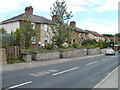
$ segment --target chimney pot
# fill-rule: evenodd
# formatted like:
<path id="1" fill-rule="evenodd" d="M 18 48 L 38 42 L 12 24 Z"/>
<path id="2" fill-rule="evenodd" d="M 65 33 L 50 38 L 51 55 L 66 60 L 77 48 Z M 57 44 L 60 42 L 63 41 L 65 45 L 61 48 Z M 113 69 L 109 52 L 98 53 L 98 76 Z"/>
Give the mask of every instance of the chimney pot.
<path id="1" fill-rule="evenodd" d="M 70 24 L 71 25 L 69 26 L 76 27 L 76 22 L 75 21 L 71 21 Z"/>
<path id="2" fill-rule="evenodd" d="M 32 6 L 27 7 L 25 9 L 25 13 L 27 13 L 33 15 L 33 10 Z"/>

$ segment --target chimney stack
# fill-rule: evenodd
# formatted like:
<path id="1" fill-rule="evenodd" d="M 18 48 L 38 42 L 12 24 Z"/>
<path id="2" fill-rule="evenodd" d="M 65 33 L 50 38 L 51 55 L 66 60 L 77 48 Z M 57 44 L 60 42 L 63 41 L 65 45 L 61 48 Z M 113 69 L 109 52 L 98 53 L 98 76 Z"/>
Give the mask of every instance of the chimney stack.
<path id="1" fill-rule="evenodd" d="M 55 22 L 56 22 L 57 16 L 58 15 L 53 15 L 52 17 L 52 21 Z"/>
<path id="2" fill-rule="evenodd" d="M 71 21 L 70 24 L 71 25 L 69 26 L 76 27 L 76 22 L 75 21 Z"/>
<path id="3" fill-rule="evenodd" d="M 25 9 L 25 13 L 27 13 L 33 15 L 33 10 L 32 6 L 27 7 Z"/>

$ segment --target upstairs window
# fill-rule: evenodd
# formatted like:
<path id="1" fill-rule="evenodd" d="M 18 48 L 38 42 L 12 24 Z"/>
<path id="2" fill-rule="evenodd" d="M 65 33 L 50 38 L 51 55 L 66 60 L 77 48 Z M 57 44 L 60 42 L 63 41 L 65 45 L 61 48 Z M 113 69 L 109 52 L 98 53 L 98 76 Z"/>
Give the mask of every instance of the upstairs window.
<path id="1" fill-rule="evenodd" d="M 82 36 L 80 32 L 79 34 L 79 38 L 83 37 Z"/>
<path id="2" fill-rule="evenodd" d="M 35 30 L 35 23 L 31 23 L 32 27 L 32 30 Z"/>
<path id="3" fill-rule="evenodd" d="M 48 25 L 46 24 L 44 24 L 44 31 L 48 31 Z"/>

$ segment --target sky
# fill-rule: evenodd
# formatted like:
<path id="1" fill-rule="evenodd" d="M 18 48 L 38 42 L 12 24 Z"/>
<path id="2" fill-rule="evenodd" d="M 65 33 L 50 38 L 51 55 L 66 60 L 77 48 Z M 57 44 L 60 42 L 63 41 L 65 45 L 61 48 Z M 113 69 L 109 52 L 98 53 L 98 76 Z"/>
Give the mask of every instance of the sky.
<path id="1" fill-rule="evenodd" d="M 113 34 L 118 33 L 118 4 L 119 0 L 65 0 L 65 1 L 67 5 L 67 12 L 72 11 L 72 14 L 73 16 L 70 21 L 76 21 L 76 26 L 84 30 L 88 30 L 95 31 L 101 34 Z M 36 15 L 43 16 L 49 19 L 51 19 L 50 14 L 50 8 L 54 7 L 53 6 L 53 3 L 57 0 L 1 0 L 0 7 L 0 22 L 2 22 L 4 20 L 11 18 L 20 14 L 24 13 L 24 11 L 25 7 L 30 6 L 32 6 L 34 10 L 34 14 Z M 62 0 L 58 0 L 60 1 Z"/>

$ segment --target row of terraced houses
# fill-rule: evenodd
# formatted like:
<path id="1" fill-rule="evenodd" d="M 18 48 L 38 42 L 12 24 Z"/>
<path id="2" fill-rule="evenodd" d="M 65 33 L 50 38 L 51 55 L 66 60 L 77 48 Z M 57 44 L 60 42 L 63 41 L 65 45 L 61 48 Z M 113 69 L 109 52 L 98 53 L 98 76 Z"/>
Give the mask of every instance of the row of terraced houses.
<path id="1" fill-rule="evenodd" d="M 55 25 L 54 17 L 53 15 L 52 20 L 46 19 L 45 17 L 39 16 L 33 14 L 33 10 L 32 6 L 27 7 L 25 8 L 25 12 L 17 16 L 11 18 L 4 21 L 3 20 L 1 24 L 0 22 L 0 28 L 6 28 L 7 32 L 10 33 L 12 31 L 14 31 L 14 33 L 17 28 L 21 29 L 24 24 L 22 23 L 22 19 L 26 14 L 26 13 L 30 15 L 30 18 L 35 22 L 32 22 L 33 26 L 33 30 L 34 29 L 37 31 L 35 36 L 32 38 L 31 43 L 31 47 L 39 47 L 46 43 L 52 43 L 52 36 L 53 36 L 51 28 L 49 25 Z M 76 26 L 76 22 L 75 21 L 71 21 L 69 25 L 71 25 L 73 28 L 73 33 L 71 37 L 71 44 L 76 43 L 77 43 L 81 44 L 84 40 L 89 39 L 94 39 L 98 42 L 101 41 L 103 42 L 110 41 L 109 38 L 106 37 L 94 31 L 86 30 L 84 30 Z"/>

